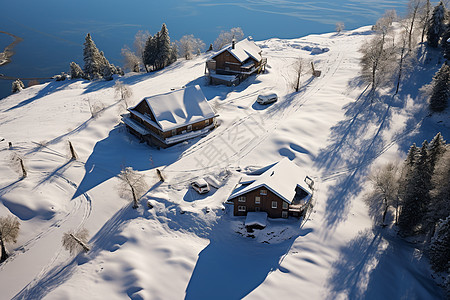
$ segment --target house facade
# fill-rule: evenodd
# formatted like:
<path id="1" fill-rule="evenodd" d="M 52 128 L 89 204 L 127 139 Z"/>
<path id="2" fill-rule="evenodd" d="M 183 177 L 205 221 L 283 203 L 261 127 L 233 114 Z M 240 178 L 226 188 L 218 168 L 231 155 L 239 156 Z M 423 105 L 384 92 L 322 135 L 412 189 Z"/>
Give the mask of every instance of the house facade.
<path id="1" fill-rule="evenodd" d="M 313 182 L 311 178 L 305 175 L 299 167 L 286 158 L 279 162 L 257 172 L 242 177 L 237 185 L 228 199 L 228 203 L 233 204 L 233 214 L 236 216 L 246 216 L 248 212 L 266 212 L 269 218 L 287 218 L 290 216 L 300 217 L 308 206 L 312 198 L 313 190 Z"/>
<path id="2" fill-rule="evenodd" d="M 190 86 L 164 94 L 147 97 L 142 100 L 135 106 L 128 109 L 129 113 L 121 118 L 129 131 L 141 140 L 153 146 L 165 148 L 189 139 L 197 137 L 205 134 L 215 127 L 217 115 L 214 112 L 203 94 L 199 86 Z"/>
<path id="3" fill-rule="evenodd" d="M 206 70 L 212 84 L 225 84 L 229 85 L 234 84 L 238 84 L 252 74 L 265 71 L 265 67 L 267 63 L 267 59 L 262 57 L 262 50 L 256 45 L 251 37 L 249 37 L 241 41 L 237 42 L 234 41 L 207 60 L 206 65 Z"/>

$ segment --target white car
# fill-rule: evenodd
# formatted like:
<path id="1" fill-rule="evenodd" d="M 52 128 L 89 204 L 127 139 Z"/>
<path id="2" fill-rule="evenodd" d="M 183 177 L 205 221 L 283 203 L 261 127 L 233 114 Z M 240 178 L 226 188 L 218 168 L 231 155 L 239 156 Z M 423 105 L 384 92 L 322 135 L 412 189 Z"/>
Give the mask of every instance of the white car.
<path id="1" fill-rule="evenodd" d="M 278 97 L 276 93 L 271 92 L 269 93 L 265 93 L 258 95 L 257 99 L 256 101 L 260 104 L 267 104 L 275 102 L 278 100 Z"/>
<path id="2" fill-rule="evenodd" d="M 191 183 L 192 188 L 198 192 L 200 194 L 208 193 L 210 189 L 208 183 L 202 178 L 198 178 Z"/>

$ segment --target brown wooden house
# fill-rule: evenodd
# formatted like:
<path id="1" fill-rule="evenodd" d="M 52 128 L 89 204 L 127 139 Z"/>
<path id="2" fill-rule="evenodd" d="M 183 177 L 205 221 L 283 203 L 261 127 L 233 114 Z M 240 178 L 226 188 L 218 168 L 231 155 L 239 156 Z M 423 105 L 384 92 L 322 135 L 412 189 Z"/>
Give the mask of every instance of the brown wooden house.
<path id="1" fill-rule="evenodd" d="M 130 132 L 150 145 L 165 148 L 188 139 L 194 138 L 205 134 L 215 127 L 216 123 L 216 116 L 200 88 L 197 84 L 196 86 L 190 86 L 164 94 L 157 95 L 145 98 L 135 106 L 128 109 L 129 114 L 124 115 L 122 119 Z"/>
<path id="2" fill-rule="evenodd" d="M 254 173 L 242 177 L 237 185 L 228 199 L 228 203 L 233 203 L 234 216 L 246 216 L 248 212 L 266 212 L 269 218 L 286 218 L 290 216 L 300 217 L 303 213 L 311 201 L 313 192 L 313 180 L 309 177 L 305 175 L 299 167 L 288 159 L 284 159 L 275 164 L 262 169 Z"/>
<path id="3" fill-rule="evenodd" d="M 234 41 L 207 60 L 206 64 L 206 68 L 211 84 L 225 84 L 227 85 L 238 84 L 252 74 L 264 71 L 267 63 L 267 59 L 261 56 L 262 50 L 256 45 L 251 37 L 249 37 L 241 41 L 237 42 Z"/>

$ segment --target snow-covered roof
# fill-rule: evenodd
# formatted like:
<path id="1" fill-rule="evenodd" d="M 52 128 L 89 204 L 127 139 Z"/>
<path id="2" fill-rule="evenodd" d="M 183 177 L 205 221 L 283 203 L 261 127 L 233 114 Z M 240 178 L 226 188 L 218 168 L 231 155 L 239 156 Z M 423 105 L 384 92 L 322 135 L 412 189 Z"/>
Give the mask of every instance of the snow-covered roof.
<path id="1" fill-rule="evenodd" d="M 215 114 L 201 90 L 200 86 L 197 85 L 193 86 L 188 86 L 184 88 L 167 93 L 144 98 L 153 114 L 156 120 L 157 125 L 164 131 L 168 131 L 177 128 L 191 124 L 214 117 Z M 136 106 L 129 109 L 134 113 Z"/>
<path id="2" fill-rule="evenodd" d="M 261 51 L 260 47 L 255 44 L 253 40 L 249 37 L 236 43 L 234 49 L 233 49 L 231 44 L 227 46 L 222 49 L 212 57 L 212 59 L 225 51 L 227 51 L 233 55 L 238 61 L 242 63 L 246 61 L 250 57 L 258 61 L 262 60 L 261 54 L 260 56 Z"/>
<path id="3" fill-rule="evenodd" d="M 283 158 L 283 159 L 269 168 L 261 174 L 257 176 L 245 176 L 241 179 L 240 183 L 228 198 L 230 200 L 236 197 L 246 194 L 246 193 L 264 186 L 278 196 L 287 203 L 291 204 L 296 193 L 295 189 L 298 186 L 310 195 L 312 194 L 312 191 L 305 181 L 306 175 L 301 168 L 287 158 Z"/>

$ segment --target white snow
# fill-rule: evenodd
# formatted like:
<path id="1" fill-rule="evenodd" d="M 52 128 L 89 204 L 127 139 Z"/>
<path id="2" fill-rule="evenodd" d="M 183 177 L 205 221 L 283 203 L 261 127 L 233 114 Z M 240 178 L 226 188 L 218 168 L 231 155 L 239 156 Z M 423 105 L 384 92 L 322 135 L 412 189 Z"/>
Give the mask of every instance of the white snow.
<path id="1" fill-rule="evenodd" d="M 147 147 L 126 131 L 119 117 L 126 111 L 123 102 L 115 98 L 114 81 L 62 81 L 29 87 L 0 101 L 0 155 L 0 216 L 15 214 L 21 221 L 21 232 L 16 245 L 6 245 L 12 256 L 0 266 L 0 299 L 270 299 L 441 299 L 443 295 L 433 281 L 427 260 L 417 252 L 414 245 L 401 241 L 391 229 L 373 228 L 363 198 L 370 184 L 367 177 L 372 167 L 394 160 L 401 161 L 411 144 L 430 140 L 439 130 L 448 141 L 450 136 L 448 111 L 430 118 L 425 100 L 418 95 L 417 87 L 429 83 L 438 66 L 437 59 L 427 58 L 425 67 L 413 72 L 398 96 L 382 95 L 373 103 L 362 95 L 366 87 L 359 79 L 359 47 L 371 37 L 370 26 L 352 31 L 309 36 L 292 40 L 273 39 L 257 42 L 268 62 L 266 73 L 251 77 L 235 87 L 209 86 L 203 76 L 207 54 L 188 61 L 182 60 L 158 72 L 147 74 L 130 73 L 119 79 L 131 87 L 134 96 L 129 102 L 133 105 L 145 97 L 168 93 L 175 87 L 200 85 L 209 104 L 217 111 L 219 126 L 208 134 L 163 150 Z M 285 156 L 315 180 L 314 208 L 303 223 L 295 219 L 268 220 L 266 228 L 249 237 L 244 228 L 245 217 L 234 217 L 225 202 L 240 179 L 240 170 L 247 172 L 281 161 Z M 137 210 L 132 209 L 130 201 L 120 198 L 118 176 L 123 167 L 131 167 L 145 177 L 149 188 Z M 64 232 L 82 227 L 90 231 L 91 252 L 73 257 L 60 245 Z M 292 84 L 295 76 L 292 66 L 298 57 L 314 61 L 315 67 L 323 72 L 319 79 L 305 73 L 299 93 L 293 92 Z M 216 187 L 201 196 L 189 187 L 192 179 L 204 177 Z M 274 91 L 280 98 L 268 107 L 255 103 L 257 95 L 265 91 Z M 174 109 L 165 107 L 161 111 L 171 111 L 170 116 L 162 117 L 169 127 L 179 119 Z M 22 157 L 28 172 L 27 178 L 21 178 L 15 156 Z M 78 155 L 78 160 L 70 160 L 69 139 Z M 304 46 L 330 50 L 313 55 Z M 92 117 L 90 106 L 99 107 L 99 113 Z M 160 170 L 165 180 L 161 183 L 155 169 Z"/>

